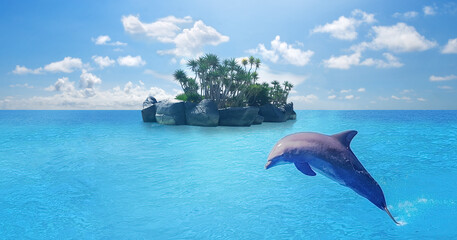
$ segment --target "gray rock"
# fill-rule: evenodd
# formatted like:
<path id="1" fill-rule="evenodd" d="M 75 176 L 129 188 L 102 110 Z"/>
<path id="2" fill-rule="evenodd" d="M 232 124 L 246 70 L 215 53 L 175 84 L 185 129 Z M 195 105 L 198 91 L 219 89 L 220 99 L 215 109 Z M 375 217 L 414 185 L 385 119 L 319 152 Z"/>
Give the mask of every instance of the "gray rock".
<path id="1" fill-rule="evenodd" d="M 260 106 L 259 111 L 259 115 L 263 116 L 264 118 L 264 122 L 285 122 L 288 118 L 288 116 L 286 116 L 286 110 L 283 108 L 279 108 L 271 104 L 268 104 Z"/>
<path id="2" fill-rule="evenodd" d="M 219 125 L 224 126 L 249 126 L 253 123 L 257 116 L 259 111 L 259 107 L 229 107 L 231 108 L 227 108 L 221 109 L 219 111 Z"/>
<path id="3" fill-rule="evenodd" d="M 296 120 L 296 113 L 297 112 L 293 111 L 292 112 L 289 116 L 288 120 Z"/>
<path id="4" fill-rule="evenodd" d="M 157 109 L 155 116 L 156 120 L 159 124 L 172 125 L 182 125 L 186 124 L 185 109 L 184 102 L 178 102 L 162 101 L 164 102 L 160 102 L 156 103 Z"/>
<path id="5" fill-rule="evenodd" d="M 295 120 L 296 118 L 296 113 L 293 108 L 293 104 L 292 102 L 284 105 L 284 109 L 286 113 L 287 120 Z"/>
<path id="6" fill-rule="evenodd" d="M 253 125 L 258 125 L 263 123 L 264 119 L 264 117 L 259 115 L 257 115 L 253 123 Z"/>
<path id="7" fill-rule="evenodd" d="M 150 96 L 148 96 L 148 97 L 143 103 L 143 109 L 147 108 L 157 103 L 157 101 L 154 97 Z"/>
<path id="8" fill-rule="evenodd" d="M 217 105 L 213 100 L 205 99 L 198 103 L 185 102 L 185 113 L 186 121 L 188 125 L 203 126 L 218 126 L 219 120 L 219 113 Z"/>
<path id="9" fill-rule="evenodd" d="M 156 116 L 155 118 L 157 108 L 156 105 L 152 105 L 146 108 L 141 111 L 143 120 L 145 122 L 156 122 Z"/>

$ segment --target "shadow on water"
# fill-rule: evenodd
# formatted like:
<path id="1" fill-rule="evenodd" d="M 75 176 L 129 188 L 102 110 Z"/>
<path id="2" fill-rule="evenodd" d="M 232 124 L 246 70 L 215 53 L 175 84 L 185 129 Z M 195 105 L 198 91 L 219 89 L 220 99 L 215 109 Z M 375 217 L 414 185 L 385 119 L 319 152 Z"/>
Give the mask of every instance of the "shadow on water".
<path id="1" fill-rule="evenodd" d="M 250 133 L 254 131 L 260 131 L 264 130 L 271 131 L 275 131 L 280 129 L 284 130 L 288 129 L 292 129 L 297 120 L 290 120 L 285 122 L 265 122 L 259 125 L 243 126 L 226 126 L 208 127 L 202 126 L 180 125 L 162 125 L 154 122 L 150 122 L 142 123 L 142 128 L 151 131 L 169 131 L 170 133 L 182 135 L 191 134 L 193 133 L 198 134 L 204 133 L 207 136 L 214 136 L 218 134 L 237 134 Z"/>

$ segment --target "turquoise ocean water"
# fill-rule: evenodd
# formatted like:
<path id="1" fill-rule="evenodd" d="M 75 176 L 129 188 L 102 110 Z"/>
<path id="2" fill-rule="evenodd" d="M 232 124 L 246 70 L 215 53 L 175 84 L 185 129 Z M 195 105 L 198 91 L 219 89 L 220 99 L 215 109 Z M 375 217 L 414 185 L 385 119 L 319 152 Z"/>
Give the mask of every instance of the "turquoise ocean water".
<path id="1" fill-rule="evenodd" d="M 457 111 L 298 111 L 297 120 L 284 123 L 265 123 L 259 126 L 210 128 L 186 126 L 164 126 L 152 123 L 142 123 L 140 111 L 0 111 L 0 239 L 198 239 L 457 239 Z M 265 171 L 264 167 L 268 153 L 276 142 L 287 134 L 306 131 L 334 134 L 351 128 L 359 132 L 351 144 L 354 153 L 383 189 L 391 212 L 403 225 L 397 227 L 385 213 L 352 191 L 320 175 L 313 177 L 303 175 L 292 165 L 281 165 Z"/>

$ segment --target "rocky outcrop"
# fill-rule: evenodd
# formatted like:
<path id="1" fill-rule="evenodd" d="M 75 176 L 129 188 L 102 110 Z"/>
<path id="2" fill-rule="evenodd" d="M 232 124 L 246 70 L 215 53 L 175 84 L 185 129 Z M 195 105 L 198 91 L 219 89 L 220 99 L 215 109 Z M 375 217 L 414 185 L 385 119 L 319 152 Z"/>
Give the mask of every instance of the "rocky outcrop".
<path id="1" fill-rule="evenodd" d="M 150 96 L 143 102 L 143 110 L 141 111 L 142 115 L 142 118 L 144 122 L 156 122 L 155 113 L 156 115 L 156 108 L 157 110 L 155 103 L 156 105 L 157 101 L 154 97 Z"/>
<path id="2" fill-rule="evenodd" d="M 293 112 L 289 115 L 288 120 L 296 120 L 296 115 L 295 111 L 291 111 Z"/>
<path id="3" fill-rule="evenodd" d="M 157 108 L 156 105 L 153 105 L 146 108 L 141 111 L 143 120 L 145 122 L 156 122 L 156 116 L 155 118 Z"/>
<path id="4" fill-rule="evenodd" d="M 154 97 L 150 96 L 148 96 L 148 97 L 143 103 L 143 109 L 145 109 L 156 104 L 157 102 L 157 101 Z"/>
<path id="5" fill-rule="evenodd" d="M 219 113 L 217 105 L 213 100 L 205 99 L 198 103 L 185 102 L 185 113 L 186 121 L 188 125 L 201 126 L 218 126 L 219 122 Z"/>
<path id="6" fill-rule="evenodd" d="M 156 120 L 159 124 L 172 125 L 182 125 L 186 124 L 185 107 L 184 102 L 180 102 L 162 101 L 164 102 L 159 102 L 155 104 L 157 106 L 157 110 L 155 116 Z"/>
<path id="7" fill-rule="evenodd" d="M 259 108 L 255 107 L 231 107 L 229 108 L 219 109 L 219 125 L 224 126 L 248 126 L 252 125 L 256 118 L 258 114 L 259 110 Z"/>
<path id="8" fill-rule="evenodd" d="M 259 115 L 257 115 L 253 123 L 251 124 L 255 125 L 259 125 L 263 123 L 264 119 L 264 117 Z"/>
<path id="9" fill-rule="evenodd" d="M 263 105 L 259 107 L 249 106 L 251 107 L 231 107 L 222 109 L 218 109 L 216 102 L 214 100 L 204 99 L 200 103 L 184 102 L 174 100 L 157 102 L 157 100 L 150 95 L 143 103 L 142 117 L 144 122 L 156 122 L 167 125 L 182 125 L 207 126 L 246 126 L 262 124 L 264 122 L 283 122 L 296 119 L 296 114 L 293 108 L 293 103 L 289 103 L 279 107 L 269 104 Z"/>
<path id="10" fill-rule="evenodd" d="M 285 104 L 284 107 L 285 112 L 287 120 L 295 120 L 296 118 L 296 114 L 293 108 L 293 103 L 291 102 L 292 103 Z"/>
<path id="11" fill-rule="evenodd" d="M 263 116 L 264 118 L 264 122 L 284 122 L 289 119 L 288 118 L 287 114 L 286 116 L 286 111 L 283 107 L 279 108 L 271 104 L 268 104 L 260 106 L 259 111 L 259 115 Z"/>

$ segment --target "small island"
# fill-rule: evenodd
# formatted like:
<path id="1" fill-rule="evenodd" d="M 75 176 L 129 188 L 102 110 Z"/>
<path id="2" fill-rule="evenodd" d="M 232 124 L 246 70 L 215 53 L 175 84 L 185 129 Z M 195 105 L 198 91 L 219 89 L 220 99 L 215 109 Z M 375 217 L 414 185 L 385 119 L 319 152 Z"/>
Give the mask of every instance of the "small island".
<path id="1" fill-rule="evenodd" d="M 173 75 L 175 79 L 181 86 L 184 93 L 178 95 L 174 100 L 158 101 L 151 95 L 143 103 L 142 117 L 144 122 L 156 122 L 160 124 L 173 125 L 216 126 L 249 126 L 266 122 L 283 122 L 296 119 L 296 114 L 293 108 L 293 103 L 287 103 L 288 94 L 294 85 L 286 81 L 281 85 L 278 81 L 272 81 L 271 85 L 267 83 L 259 83 L 259 76 L 257 72 L 261 64 L 261 60 L 252 56 L 241 60 L 241 65 L 234 58 L 221 61 L 215 54 L 207 54 L 196 59 L 188 60 L 187 65 L 194 75 L 190 78 L 183 69 L 176 70 Z"/>

